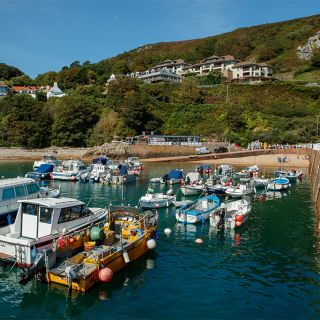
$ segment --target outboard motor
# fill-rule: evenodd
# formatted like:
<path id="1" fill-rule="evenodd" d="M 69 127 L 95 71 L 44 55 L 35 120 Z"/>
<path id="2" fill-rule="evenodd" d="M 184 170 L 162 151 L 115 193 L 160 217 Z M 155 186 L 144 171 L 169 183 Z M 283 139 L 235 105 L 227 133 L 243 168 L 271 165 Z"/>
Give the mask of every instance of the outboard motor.
<path id="1" fill-rule="evenodd" d="M 20 277 L 19 284 L 26 285 L 29 281 L 33 279 L 35 275 L 39 273 L 44 269 L 45 265 L 45 259 L 46 255 L 48 255 L 54 251 L 50 248 L 47 248 L 37 253 L 36 257 L 34 261 L 33 266 L 27 269 L 26 270 L 25 268 Z"/>

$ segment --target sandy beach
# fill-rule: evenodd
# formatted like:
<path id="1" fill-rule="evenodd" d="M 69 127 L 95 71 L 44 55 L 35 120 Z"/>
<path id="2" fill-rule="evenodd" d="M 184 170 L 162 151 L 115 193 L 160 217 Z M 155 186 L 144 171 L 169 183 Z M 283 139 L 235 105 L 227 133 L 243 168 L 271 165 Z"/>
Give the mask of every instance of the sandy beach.
<path id="1" fill-rule="evenodd" d="M 292 155 L 286 155 L 288 160 L 284 163 L 280 163 L 278 160 L 279 155 L 270 154 L 272 155 L 264 155 L 252 156 L 237 158 L 232 158 L 216 159 L 201 161 L 196 161 L 194 162 L 201 163 L 220 164 L 224 163 L 234 165 L 244 166 L 248 166 L 256 164 L 260 166 L 279 167 L 284 167 L 288 168 L 292 167 L 299 168 L 308 168 L 309 164 L 309 159 L 307 156 L 291 154 Z"/>

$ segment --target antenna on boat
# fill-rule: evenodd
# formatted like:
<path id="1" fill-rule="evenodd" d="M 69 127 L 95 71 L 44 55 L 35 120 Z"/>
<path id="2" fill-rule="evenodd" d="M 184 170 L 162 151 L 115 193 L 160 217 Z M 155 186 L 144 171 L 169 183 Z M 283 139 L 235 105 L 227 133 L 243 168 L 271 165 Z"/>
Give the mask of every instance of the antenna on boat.
<path id="1" fill-rule="evenodd" d="M 91 196 L 86 206 L 86 209 L 88 209 L 89 203 L 90 203 L 92 199 Z"/>

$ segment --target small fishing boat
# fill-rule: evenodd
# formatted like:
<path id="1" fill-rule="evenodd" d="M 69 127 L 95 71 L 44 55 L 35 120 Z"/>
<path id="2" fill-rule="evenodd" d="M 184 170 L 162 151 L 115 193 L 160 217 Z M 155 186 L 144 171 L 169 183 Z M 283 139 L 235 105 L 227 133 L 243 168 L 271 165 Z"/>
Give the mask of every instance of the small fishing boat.
<path id="1" fill-rule="evenodd" d="M 211 174 L 212 171 L 211 166 L 210 164 L 204 164 L 200 165 L 197 169 L 197 170 L 200 174 L 201 175 L 207 174 Z"/>
<path id="2" fill-rule="evenodd" d="M 35 180 L 46 180 L 51 179 L 51 175 L 53 171 L 54 167 L 54 165 L 50 164 L 41 164 L 40 166 L 36 168 L 36 170 L 32 172 L 28 172 L 25 176 L 27 178 L 31 178 Z"/>
<path id="3" fill-rule="evenodd" d="M 226 195 L 226 191 L 229 187 L 229 185 L 221 184 L 223 183 L 219 183 L 212 186 L 207 186 L 205 190 L 206 191 L 207 189 L 208 194 L 215 194 L 219 196 L 224 196 Z"/>
<path id="4" fill-rule="evenodd" d="M 32 266 L 35 262 L 37 253 L 47 248 L 53 249 L 55 241 L 62 237 L 66 238 L 77 230 L 84 229 L 106 218 L 108 211 L 102 208 L 87 208 L 84 203 L 76 199 L 66 198 L 38 198 L 26 200 L 19 200 L 19 209 L 14 223 L 4 226 L 0 228 L 0 241 L 2 244 L 0 247 L 0 259 L 18 266 L 28 268 Z"/>
<path id="5" fill-rule="evenodd" d="M 112 184 L 118 185 L 127 183 L 134 182 L 137 180 L 137 175 L 132 173 L 129 173 L 128 170 L 127 166 L 122 164 L 119 164 L 117 170 L 112 170 L 111 173 L 111 180 Z"/>
<path id="6" fill-rule="evenodd" d="M 145 208 L 159 208 L 168 207 L 173 204 L 173 202 L 176 198 L 174 194 L 173 196 L 173 191 L 172 189 L 168 190 L 166 194 L 162 193 L 154 193 L 153 189 L 149 188 L 146 194 L 140 198 L 139 203 L 140 207 Z"/>
<path id="7" fill-rule="evenodd" d="M 52 173 L 52 179 L 59 180 L 64 180 L 75 181 L 77 180 L 77 176 L 90 171 L 81 160 L 67 160 L 62 163 L 62 166 L 56 167 L 54 169 Z"/>
<path id="8" fill-rule="evenodd" d="M 247 222 L 249 215 L 251 211 L 251 203 L 249 198 L 242 198 L 244 199 L 229 202 L 225 203 L 221 203 L 221 207 L 210 215 L 210 225 L 214 227 L 219 229 L 224 228 L 228 228 L 233 229 L 242 225 Z"/>
<path id="9" fill-rule="evenodd" d="M 233 187 L 228 187 L 225 192 L 225 193 L 233 198 L 240 198 L 244 196 L 256 193 L 256 191 L 253 184 L 240 184 L 240 185 Z"/>
<path id="10" fill-rule="evenodd" d="M 46 259 L 40 260 L 38 270 L 42 270 L 44 281 L 48 283 L 57 283 L 68 287 L 69 293 L 73 290 L 82 292 L 86 292 L 98 282 L 108 282 L 112 280 L 113 274 L 125 267 L 131 262 L 142 256 L 148 251 L 156 248 L 157 228 L 157 214 L 153 213 L 149 211 L 144 213 L 135 208 L 126 206 L 111 206 L 108 210 L 108 223 L 101 228 L 92 228 L 90 232 L 90 238 L 84 239 L 84 250 L 62 261 L 56 258 L 56 251 L 46 252 Z M 20 283 L 26 283 L 25 279 L 31 278 L 27 275 L 21 279 Z"/>
<path id="11" fill-rule="evenodd" d="M 173 170 L 172 170 L 167 174 L 162 177 L 161 176 L 160 183 L 163 184 L 169 184 L 169 185 L 181 183 L 183 179 L 183 170 L 181 169 L 175 169 Z"/>
<path id="12" fill-rule="evenodd" d="M 274 175 L 276 178 L 280 178 L 281 177 L 286 178 L 291 182 L 295 182 L 303 176 L 303 172 L 299 170 L 292 170 L 286 171 L 282 170 L 278 170 L 276 171 L 275 171 Z"/>
<path id="13" fill-rule="evenodd" d="M 42 160 L 36 161 L 34 162 L 33 167 L 34 170 L 38 168 L 43 164 L 50 164 L 54 166 L 59 166 L 61 165 L 61 161 L 56 158 L 55 156 L 49 155 L 44 155 Z"/>
<path id="14" fill-rule="evenodd" d="M 143 164 L 138 157 L 129 157 L 127 158 L 129 159 L 125 160 L 125 162 L 128 166 L 130 169 L 139 170 L 143 170 Z"/>
<path id="15" fill-rule="evenodd" d="M 60 184 L 58 188 L 51 188 L 48 186 L 44 187 L 40 187 L 40 190 L 43 197 L 56 198 L 60 197 L 61 193 L 60 186 Z"/>
<path id="16" fill-rule="evenodd" d="M 240 179 L 241 178 L 248 178 L 248 174 L 250 178 L 251 177 L 258 174 L 260 170 L 258 166 L 256 165 L 252 165 L 254 166 L 250 166 L 243 169 L 239 172 L 235 173 L 235 176 Z"/>
<path id="17" fill-rule="evenodd" d="M 234 170 L 232 166 L 228 164 L 222 164 L 218 166 L 217 166 L 215 170 L 215 175 L 218 177 L 226 176 L 230 177 L 233 174 Z"/>
<path id="18" fill-rule="evenodd" d="M 220 205 L 220 199 L 215 195 L 210 195 L 205 197 L 202 197 L 190 204 L 181 207 L 180 209 L 176 210 L 176 218 L 178 222 L 185 223 L 195 223 L 200 222 L 204 223 L 208 219 L 210 214 Z"/>
<path id="19" fill-rule="evenodd" d="M 203 180 L 202 180 L 199 172 L 189 172 L 186 176 L 186 178 L 183 183 L 184 183 L 181 187 L 181 191 L 183 195 L 187 196 L 190 195 L 200 195 L 203 191 L 204 187 Z"/>
<path id="20" fill-rule="evenodd" d="M 269 182 L 270 180 L 271 179 L 263 178 L 254 177 L 253 179 L 255 187 L 258 188 L 265 188 Z"/>
<path id="21" fill-rule="evenodd" d="M 287 190 L 290 186 L 290 181 L 286 178 L 275 178 L 270 181 L 267 186 L 267 190 L 274 191 L 278 191 Z"/>

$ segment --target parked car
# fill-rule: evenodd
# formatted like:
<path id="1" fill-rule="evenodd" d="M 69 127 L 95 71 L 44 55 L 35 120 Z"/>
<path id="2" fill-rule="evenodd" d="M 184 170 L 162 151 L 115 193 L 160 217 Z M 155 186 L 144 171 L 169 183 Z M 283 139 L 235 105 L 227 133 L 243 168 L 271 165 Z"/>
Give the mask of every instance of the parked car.
<path id="1" fill-rule="evenodd" d="M 199 147 L 201 148 L 196 148 L 196 154 L 198 155 L 205 154 L 209 154 L 211 152 L 209 148 L 207 147 Z"/>

